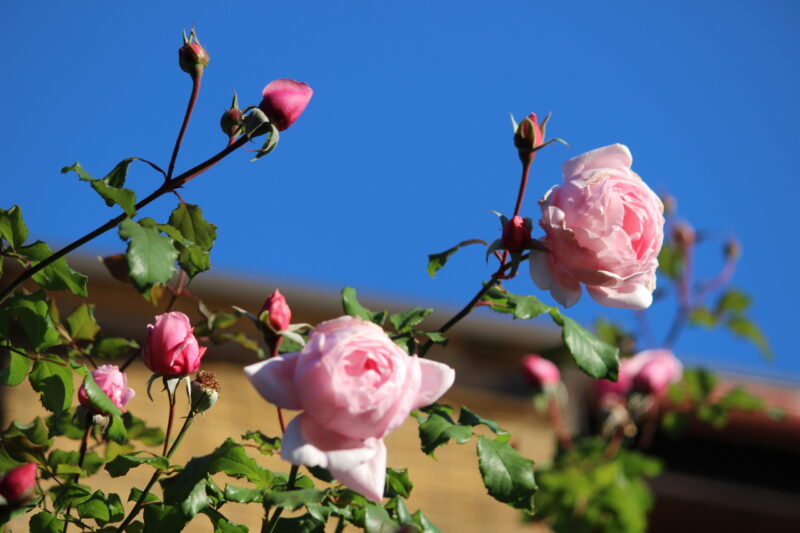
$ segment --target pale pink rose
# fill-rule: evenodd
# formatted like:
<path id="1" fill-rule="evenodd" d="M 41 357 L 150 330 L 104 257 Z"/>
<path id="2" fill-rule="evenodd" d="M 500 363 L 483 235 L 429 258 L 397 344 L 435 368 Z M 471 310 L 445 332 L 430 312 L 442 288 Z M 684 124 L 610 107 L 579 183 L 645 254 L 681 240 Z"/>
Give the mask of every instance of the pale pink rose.
<path id="1" fill-rule="evenodd" d="M 135 393 L 132 389 L 128 388 L 126 375 L 115 365 L 102 365 L 91 372 L 95 382 L 100 388 L 111 400 L 114 404 L 124 412 L 125 410 L 124 406 L 134 397 Z M 79 403 L 86 408 L 98 413 L 97 407 L 93 405 L 86 394 L 85 388 L 82 384 L 78 392 Z"/>
<path id="2" fill-rule="evenodd" d="M 549 360 L 542 357 L 536 354 L 528 354 L 523 359 L 523 371 L 526 378 L 532 385 L 541 386 L 550 386 L 557 385 L 560 381 L 560 373 L 557 366 Z"/>
<path id="3" fill-rule="evenodd" d="M 667 349 L 652 349 L 642 351 L 631 357 L 621 359 L 618 375 L 618 381 L 614 382 L 603 379 L 594 381 L 595 392 L 600 402 L 617 401 L 623 400 L 635 386 L 646 392 L 654 392 L 649 385 L 658 385 L 662 380 L 667 379 L 661 386 L 661 393 L 669 383 L 679 381 L 682 376 L 682 363 Z"/>
<path id="4" fill-rule="evenodd" d="M 284 296 L 276 289 L 266 300 L 262 306 L 261 313 L 265 311 L 269 313 L 268 318 L 269 324 L 277 331 L 283 331 L 287 329 L 291 322 L 291 310 Z"/>
<path id="5" fill-rule="evenodd" d="M 632 157 L 626 145 L 616 144 L 593 150 L 568 161 L 563 166 L 563 185 L 553 187 L 540 202 L 542 213 L 540 225 L 546 232 L 545 243 L 551 253 L 532 250 L 530 260 L 531 277 L 539 288 L 550 291 L 554 299 L 566 307 L 576 304 L 581 294 L 580 283 L 584 283 L 590 296 L 601 305 L 634 309 L 646 309 L 652 302 L 652 293 L 656 285 L 657 257 L 662 245 L 664 220 L 662 202 L 631 168 Z"/>
<path id="6" fill-rule="evenodd" d="M 199 369 L 202 358 L 207 348 L 199 345 L 188 317 L 180 312 L 170 312 L 155 316 L 155 324 L 147 325 L 147 337 L 143 351 L 143 358 L 147 367 L 154 373 L 169 376 L 184 376 L 195 373 Z"/>
<path id="7" fill-rule="evenodd" d="M 283 131 L 291 126 L 304 111 L 312 96 L 313 90 L 305 83 L 289 79 L 280 79 L 270 82 L 263 90 L 262 94 L 263 100 L 258 106 L 276 126 L 279 131 Z"/>
<path id="8" fill-rule="evenodd" d="M 0 494 L 10 503 L 19 503 L 26 499 L 28 495 L 32 492 L 35 484 L 37 471 L 37 465 L 31 462 L 19 466 L 8 471 L 0 480 Z"/>
<path id="9" fill-rule="evenodd" d="M 392 342 L 383 330 L 375 324 L 353 317 L 345 316 L 319 324 L 311 333 L 307 344 L 300 352 L 285 354 L 246 367 L 245 371 L 253 385 L 264 398 L 282 408 L 304 411 L 288 425 L 282 443 L 281 457 L 293 463 L 327 468 L 339 481 L 374 501 L 381 500 L 385 484 L 386 451 L 382 438 L 406 421 L 410 411 L 433 403 L 452 385 L 455 375 L 453 369 L 443 364 L 409 355 Z"/>
<path id="10" fill-rule="evenodd" d="M 647 359 L 640 369 L 634 377 L 633 382 L 634 387 L 643 392 L 659 396 L 663 394 L 671 383 L 677 383 L 682 379 L 683 367 L 681 363 L 670 350 L 664 349 L 654 349 L 641 352 L 639 356 L 647 356 Z"/>

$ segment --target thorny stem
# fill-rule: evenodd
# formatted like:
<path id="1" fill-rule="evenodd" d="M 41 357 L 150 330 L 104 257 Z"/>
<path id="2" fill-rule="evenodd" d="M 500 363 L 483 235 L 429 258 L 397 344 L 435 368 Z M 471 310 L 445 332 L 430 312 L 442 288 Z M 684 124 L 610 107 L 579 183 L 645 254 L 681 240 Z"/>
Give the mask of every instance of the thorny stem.
<path id="1" fill-rule="evenodd" d="M 167 173 L 166 180 L 171 179 L 178 153 L 180 149 L 183 138 L 189 122 L 195 105 L 197 100 L 200 88 L 203 69 L 199 69 L 198 73 L 192 77 L 192 90 L 183 121 L 177 138 L 174 146 Z"/>
<path id="2" fill-rule="evenodd" d="M 162 470 L 157 470 L 154 473 L 129 514 L 116 530 L 116 533 L 122 533 L 125 529 L 136 516 L 143 506 L 144 501 L 152 488 L 162 474 Z M 172 446 L 169 449 L 165 456 L 168 460 L 172 456 L 182 441 L 186 433 L 193 422 L 196 412 L 192 409 L 186 419 Z"/>
<path id="3" fill-rule="evenodd" d="M 261 533 L 272 533 L 277 525 L 278 520 L 283 511 L 283 507 L 277 507 L 274 512 L 272 517 L 268 522 L 266 519 L 266 514 L 264 520 L 262 523 Z M 287 492 L 293 490 L 299 469 L 299 465 L 292 464 L 286 488 Z"/>
<path id="4" fill-rule="evenodd" d="M 44 260 L 29 269 L 22 272 L 0 295 L 0 305 L 25 282 L 38 272 L 49 266 L 57 260 L 104 233 L 115 227 L 128 217 L 127 213 L 122 213 L 94 230 L 59 250 Z M 244 135 L 233 143 L 207 160 L 174 178 L 164 182 L 161 186 L 134 207 L 138 211 L 161 196 L 182 186 L 187 182 L 210 168 L 232 152 L 243 145 L 250 139 Z"/>

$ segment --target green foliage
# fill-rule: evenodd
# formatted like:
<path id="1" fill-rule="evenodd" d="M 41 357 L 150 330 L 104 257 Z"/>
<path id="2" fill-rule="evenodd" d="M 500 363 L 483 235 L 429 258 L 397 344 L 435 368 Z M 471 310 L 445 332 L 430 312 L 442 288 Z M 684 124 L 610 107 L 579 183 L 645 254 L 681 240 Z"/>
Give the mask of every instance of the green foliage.
<path id="1" fill-rule="evenodd" d="M 47 511 L 42 511 L 32 516 L 29 522 L 29 533 L 62 533 L 64 527 L 65 521 L 59 518 Z"/>
<path id="2" fill-rule="evenodd" d="M 252 440 L 257 445 L 260 452 L 266 455 L 274 455 L 280 451 L 281 441 L 280 437 L 270 437 L 258 431 L 248 431 L 241 437 L 245 440 Z"/>
<path id="3" fill-rule="evenodd" d="M 596 379 L 609 379 L 616 382 L 619 366 L 619 349 L 603 342 L 589 332 L 572 319 L 566 316 L 556 308 L 551 308 L 550 315 L 554 322 L 562 326 L 562 337 L 577 365 L 583 372 Z"/>
<path id="4" fill-rule="evenodd" d="M 543 303 L 534 296 L 523 296 L 514 294 L 494 285 L 483 297 L 483 301 L 488 303 L 492 310 L 499 313 L 512 314 L 515 319 L 531 319 L 545 313 L 551 312 L 552 308 Z"/>
<path id="5" fill-rule="evenodd" d="M 42 358 L 36 360 L 29 376 L 30 383 L 34 390 L 40 393 L 40 399 L 43 406 L 48 410 L 57 414 L 69 409 L 72 402 L 74 391 L 72 372 L 69 366 L 57 356 L 47 355 Z"/>
<path id="6" fill-rule="evenodd" d="M 45 289 L 56 291 L 67 290 L 78 296 L 84 297 L 88 296 L 87 287 L 87 277 L 69 267 L 65 258 L 62 257 L 33 275 L 32 279 Z M 44 241 L 37 241 L 32 244 L 17 249 L 21 264 L 32 267 L 53 255 L 53 251 Z"/>
<path id="7" fill-rule="evenodd" d="M 178 261 L 182 269 L 192 278 L 197 274 L 211 268 L 209 253 L 216 238 L 216 226 L 206 221 L 199 206 L 181 202 L 172 212 L 168 223 L 180 232 L 182 239 L 176 241 L 176 246 L 179 252 Z"/>
<path id="8" fill-rule="evenodd" d="M 682 252 L 677 247 L 670 243 L 664 242 L 658 257 L 659 269 L 663 275 L 673 280 L 677 280 L 683 270 L 684 258 Z"/>
<path id="9" fill-rule="evenodd" d="M 7 351 L 9 359 L 9 366 L 0 370 L 0 385 L 11 386 L 19 385 L 27 377 L 30 366 L 30 360 L 29 358 L 14 351 Z M 3 347 L 0 347 L 1 352 Z"/>
<path id="10" fill-rule="evenodd" d="M 118 477 L 126 475 L 130 469 L 135 468 L 143 464 L 147 464 L 157 469 L 166 470 L 169 468 L 169 462 L 165 457 L 145 455 L 139 455 L 143 452 L 136 452 L 129 454 L 122 454 L 118 455 L 111 461 L 105 465 L 105 468 L 112 477 Z"/>
<path id="11" fill-rule="evenodd" d="M 126 178 L 129 165 L 136 158 L 130 158 L 122 161 L 116 165 L 108 175 L 101 179 L 95 179 L 77 162 L 70 166 L 63 167 L 60 173 L 66 173 L 71 171 L 77 174 L 80 180 L 89 182 L 92 187 L 105 201 L 107 206 L 119 205 L 129 216 L 133 216 L 136 211 L 136 197 L 134 191 L 123 187 Z"/>
<path id="12" fill-rule="evenodd" d="M 143 292 L 158 284 L 167 283 L 175 270 L 174 264 L 177 259 L 178 254 L 171 239 L 162 235 L 157 229 L 144 226 L 129 218 L 120 223 L 119 234 L 122 239 L 129 242 L 125 255 L 129 270 L 129 274 L 134 285 L 138 291 Z"/>
<path id="13" fill-rule="evenodd" d="M 461 425 L 454 422 L 452 418 L 453 410 L 451 406 L 435 404 L 412 413 L 419 423 L 419 434 L 422 452 L 435 457 L 434 453 L 437 448 L 453 439 L 460 444 L 468 442 L 472 436 L 472 426 Z"/>
<path id="14" fill-rule="evenodd" d="M 120 359 L 128 356 L 134 350 L 138 350 L 140 347 L 136 341 L 118 337 L 104 337 L 97 340 L 91 347 L 91 356 L 103 359 Z"/>
<path id="15" fill-rule="evenodd" d="M 208 517 L 212 524 L 214 533 L 248 533 L 248 528 L 245 526 L 237 524 L 229 520 L 214 508 L 208 507 L 201 512 Z"/>
<path id="16" fill-rule="evenodd" d="M 157 446 L 163 443 L 165 439 L 165 435 L 162 429 L 158 427 L 153 427 L 147 426 L 143 420 L 135 417 L 129 411 L 124 413 L 121 417 L 127 434 L 127 439 L 137 440 L 146 446 Z"/>
<path id="17" fill-rule="evenodd" d="M 435 277 L 436 273 L 443 267 L 451 256 L 462 247 L 474 244 L 483 244 L 489 246 L 485 241 L 478 239 L 469 239 L 461 242 L 455 246 L 443 252 L 435 254 L 429 254 L 428 259 L 427 272 L 431 277 Z"/>
<path id="18" fill-rule="evenodd" d="M 534 498 L 537 488 L 534 476 L 533 461 L 522 457 L 510 444 L 507 439 L 494 440 L 481 436 L 478 441 L 477 449 L 480 471 L 485 485 L 490 495 L 496 499 L 513 507 L 532 514 L 534 510 Z"/>
<path id="19" fill-rule="evenodd" d="M 346 287 L 342 289 L 341 294 L 343 309 L 346 314 L 372 322 L 382 327 L 386 319 L 387 311 L 373 312 L 361 305 L 357 298 L 355 289 L 351 287 Z"/>
<path id="20" fill-rule="evenodd" d="M 10 300 L 7 309 L 3 310 L 8 316 L 15 317 L 19 325 L 29 339 L 31 346 L 35 351 L 40 352 L 61 343 L 62 339 L 55 327 L 55 323 L 51 314 L 50 305 L 43 290 L 32 294 L 24 294 L 18 293 Z"/>
<path id="21" fill-rule="evenodd" d="M 28 236 L 28 228 L 24 222 L 22 212 L 19 206 L 15 205 L 8 210 L 0 209 L 0 239 L 5 240 L 11 249 L 16 249 L 22 246 Z M 0 249 L 2 246 L 2 241 L 0 241 Z"/>
<path id="22" fill-rule="evenodd" d="M 95 305 L 88 305 L 83 303 L 66 318 L 69 334 L 73 340 L 93 340 L 100 329 L 94 316 Z"/>
<path id="23" fill-rule="evenodd" d="M 390 324 L 399 332 L 404 332 L 411 331 L 413 327 L 422 322 L 429 314 L 433 312 L 433 309 L 426 309 L 419 307 L 414 307 L 412 308 L 400 313 L 390 315 L 389 318 Z"/>
<path id="24" fill-rule="evenodd" d="M 407 469 L 401 469 L 387 468 L 386 473 L 386 484 L 384 496 L 391 498 L 396 496 L 400 496 L 403 498 L 408 498 L 413 487 L 413 485 L 409 478 Z"/>
<path id="25" fill-rule="evenodd" d="M 623 448 L 612 458 L 605 457 L 607 443 L 600 439 L 588 438 L 577 442 L 574 448 L 559 455 L 551 465 L 536 471 L 540 490 L 537 496 L 537 513 L 533 520 L 545 522 L 555 532 L 587 531 L 609 533 L 644 533 L 647 529 L 647 514 L 652 506 L 652 494 L 643 478 L 658 475 L 662 467 L 656 459 Z"/>
<path id="26" fill-rule="evenodd" d="M 87 373 L 84 379 L 83 385 L 90 403 L 101 412 L 119 417 L 123 412 L 113 402 L 108 396 L 96 383 L 91 373 Z"/>

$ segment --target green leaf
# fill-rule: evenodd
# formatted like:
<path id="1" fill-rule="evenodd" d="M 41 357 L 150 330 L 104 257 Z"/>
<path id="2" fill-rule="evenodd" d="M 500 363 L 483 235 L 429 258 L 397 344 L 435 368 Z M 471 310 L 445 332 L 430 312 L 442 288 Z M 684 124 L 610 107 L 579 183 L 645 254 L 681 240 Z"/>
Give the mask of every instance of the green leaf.
<path id="1" fill-rule="evenodd" d="M 224 492 L 225 499 L 231 501 L 241 503 L 246 503 L 259 502 L 263 501 L 265 492 L 264 489 L 257 489 L 233 486 L 234 485 L 226 485 Z"/>
<path id="2" fill-rule="evenodd" d="M 209 252 L 205 251 L 197 246 L 192 246 L 184 247 L 179 245 L 180 250 L 178 260 L 181 269 L 186 272 L 190 279 L 195 277 L 199 273 L 209 270 L 211 267 Z"/>
<path id="3" fill-rule="evenodd" d="M 68 290 L 78 296 L 84 297 L 88 296 L 87 287 L 87 277 L 69 267 L 66 258 L 62 257 L 33 275 L 32 279 L 46 289 L 55 291 Z M 37 241 L 32 244 L 20 248 L 16 251 L 28 260 L 31 267 L 35 266 L 49 257 L 54 253 L 44 241 Z"/>
<path id="4" fill-rule="evenodd" d="M 132 162 L 138 158 L 127 158 L 118 163 L 103 179 L 101 180 L 111 187 L 118 188 L 123 187 L 125 183 L 129 167 Z"/>
<path id="5" fill-rule="evenodd" d="M 673 280 L 677 280 L 683 268 L 683 254 L 674 245 L 665 242 L 662 246 L 658 259 L 659 268 L 664 275 Z"/>
<path id="6" fill-rule="evenodd" d="M 309 504 L 318 503 L 322 501 L 326 494 L 326 492 L 322 490 L 307 488 L 309 489 L 292 490 L 283 492 L 273 491 L 267 492 L 264 497 L 264 503 L 271 506 L 283 507 L 289 510 L 295 510 L 302 506 Z"/>
<path id="7" fill-rule="evenodd" d="M 201 512 L 207 516 L 208 516 L 214 528 L 213 533 L 248 533 L 248 528 L 245 526 L 237 524 L 229 520 L 214 508 L 208 507 Z"/>
<path id="8" fill-rule="evenodd" d="M 66 173 L 72 171 L 76 173 L 80 180 L 89 182 L 94 190 L 104 199 L 106 204 L 110 207 L 115 204 L 120 205 L 129 216 L 133 216 L 136 211 L 135 207 L 136 199 L 134 191 L 129 189 L 123 188 L 130 163 L 137 158 L 130 158 L 124 160 L 117 164 L 111 172 L 102 179 L 95 179 L 77 162 L 71 166 L 61 168 L 61 173 Z"/>
<path id="9" fill-rule="evenodd" d="M 9 311 L 11 315 L 16 317 L 21 327 L 29 339 L 35 351 L 40 352 L 61 342 L 61 336 L 55 328 L 50 312 L 50 308 L 45 291 L 39 291 L 35 293 L 26 295 L 18 292 L 13 298 L 9 306 Z"/>
<path id="10" fill-rule="evenodd" d="M 28 236 L 28 229 L 24 222 L 21 209 L 16 205 L 8 210 L 0 209 L 0 238 L 5 239 L 9 244 L 12 249 L 16 249 L 23 245 Z"/>
<path id="11" fill-rule="evenodd" d="M 750 297 L 740 290 L 731 288 L 721 294 L 716 304 L 715 309 L 716 314 L 721 314 L 724 312 L 729 312 L 736 315 L 743 313 L 750 307 L 752 301 Z"/>
<path id="12" fill-rule="evenodd" d="M 104 493 L 98 490 L 93 493 L 89 499 L 77 505 L 76 509 L 81 518 L 92 518 L 101 526 L 107 523 L 111 520 L 111 511 L 105 497 Z"/>
<path id="13" fill-rule="evenodd" d="M 730 319 L 727 324 L 728 329 L 737 336 L 752 342 L 758 347 L 762 354 L 767 360 L 771 360 L 773 356 L 771 348 L 767 339 L 756 324 L 748 318 L 742 317 Z"/>
<path id="14" fill-rule="evenodd" d="M 419 526 L 421 533 L 441 533 L 443 532 L 430 521 L 420 509 L 419 511 L 415 512 L 412 516 L 416 524 Z"/>
<path id="15" fill-rule="evenodd" d="M 64 509 L 69 506 L 75 506 L 87 500 L 91 497 L 92 493 L 88 487 L 72 482 L 53 488 L 53 492 L 57 494 L 53 502 L 54 507 L 58 510 Z"/>
<path id="16" fill-rule="evenodd" d="M 426 309 L 419 307 L 414 307 L 398 314 L 393 314 L 389 317 L 389 321 L 395 329 L 401 332 L 407 331 L 422 322 L 426 316 L 433 312 L 433 309 Z"/>
<path id="17" fill-rule="evenodd" d="M 280 518 L 277 523 L 272 533 L 324 533 L 324 523 L 317 520 L 312 516 L 308 514 L 299 517 L 289 518 Z"/>
<path id="18" fill-rule="evenodd" d="M 120 444 L 125 444 L 128 440 L 124 423 L 119 415 L 111 415 L 110 423 L 106 431 L 106 436 L 111 440 Z"/>
<path id="19" fill-rule="evenodd" d="M 0 384 L 8 386 L 15 386 L 20 384 L 27 377 L 30 366 L 30 359 L 16 352 L 8 350 L 9 360 L 9 366 L 0 370 Z M 0 347 L 1 352 L 3 347 Z"/>
<path id="20" fill-rule="evenodd" d="M 460 409 L 458 423 L 462 425 L 474 426 L 481 425 L 481 424 L 486 426 L 493 432 L 500 435 L 505 435 L 509 433 L 498 426 L 495 421 L 481 417 L 470 410 L 463 405 Z"/>
<path id="21" fill-rule="evenodd" d="M 29 533 L 62 533 L 64 526 L 64 521 L 47 511 L 42 511 L 37 514 L 32 516 L 29 522 Z"/>
<path id="22" fill-rule="evenodd" d="M 70 335 L 73 340 L 93 340 L 100 329 L 94 316 L 94 312 L 95 306 L 83 303 L 66 319 Z"/>
<path id="23" fill-rule="evenodd" d="M 356 290 L 351 287 L 344 287 L 341 293 L 343 309 L 346 314 L 375 323 L 381 327 L 386 319 L 387 311 L 375 312 L 371 311 L 359 303 L 356 294 Z"/>
<path id="24" fill-rule="evenodd" d="M 485 486 L 492 497 L 515 508 L 531 513 L 534 511 L 534 497 L 537 487 L 534 476 L 533 461 L 523 457 L 507 442 L 497 441 L 481 436 L 478 442 L 477 450 L 479 462 L 479 467 Z"/>
<path id="25" fill-rule="evenodd" d="M 204 219 L 202 211 L 199 206 L 190 204 L 179 203 L 178 207 L 173 210 L 170 216 L 169 224 L 178 229 L 181 233 L 183 237 L 199 247 L 203 251 L 208 252 L 212 248 L 217 235 L 216 232 L 217 227 Z"/>
<path id="26" fill-rule="evenodd" d="M 108 185 L 100 180 L 96 180 L 90 183 L 92 187 L 105 201 L 106 205 L 110 207 L 116 204 L 120 206 L 124 210 L 127 215 L 132 216 L 136 214 L 136 196 L 134 191 L 126 188 L 115 188 Z"/>
<path id="27" fill-rule="evenodd" d="M 253 440 L 258 446 L 259 451 L 263 454 L 268 455 L 274 455 L 280 451 L 281 443 L 281 437 L 270 437 L 258 431 L 248 431 L 241 437 L 245 440 Z"/>
<path id="28" fill-rule="evenodd" d="M 105 468 L 112 477 L 119 477 L 127 474 L 130 469 L 135 468 L 143 464 L 151 465 L 154 469 L 165 470 L 169 469 L 169 462 L 165 457 L 144 455 L 139 455 L 140 451 L 130 454 L 121 454 L 117 456 L 110 462 L 105 465 Z"/>
<path id="29" fill-rule="evenodd" d="M 86 374 L 83 385 L 88 398 L 92 405 L 102 412 L 108 414 L 116 416 L 120 416 L 122 412 L 120 408 L 116 406 L 106 393 L 97 385 L 91 373 Z"/>
<path id="30" fill-rule="evenodd" d="M 494 285 L 483 297 L 483 301 L 488 302 L 493 311 L 501 313 L 513 313 L 514 319 L 531 319 L 547 312 L 551 312 L 553 308 L 543 303 L 534 296 L 530 296 L 516 295 Z"/>
<path id="31" fill-rule="evenodd" d="M 182 530 L 188 521 L 179 506 L 156 504 L 151 504 L 144 507 L 144 533 L 154 533 L 177 532 Z"/>
<path id="32" fill-rule="evenodd" d="M 103 359 L 120 359 L 128 356 L 131 352 L 140 348 L 139 344 L 135 341 L 119 337 L 104 337 L 99 339 L 92 345 L 91 352 L 92 356 Z"/>
<path id="33" fill-rule="evenodd" d="M 69 409 L 72 401 L 74 389 L 72 372 L 66 363 L 56 356 L 48 355 L 35 361 L 29 379 L 34 390 L 40 393 L 40 399 L 43 406 L 51 412 L 60 413 Z"/>
<path id="34" fill-rule="evenodd" d="M 271 473 L 257 463 L 245 453 L 245 448 L 241 445 L 228 438 L 223 444 L 212 453 L 209 468 L 210 473 L 224 472 L 226 474 L 233 477 L 240 478 L 245 477 L 259 487 L 264 488 L 268 487 L 272 477 Z"/>
<path id="35" fill-rule="evenodd" d="M 483 244 L 488 246 L 488 243 L 480 239 L 469 239 L 461 242 L 455 246 L 443 252 L 435 254 L 429 254 L 428 259 L 427 272 L 431 277 L 435 277 L 436 273 L 445 265 L 450 256 L 451 256 L 462 247 L 474 244 Z"/>
<path id="36" fill-rule="evenodd" d="M 413 487 L 413 485 L 408 476 L 408 469 L 406 468 L 401 470 L 392 468 L 386 468 L 386 485 L 383 496 L 391 498 L 395 496 L 400 496 L 404 498 L 408 498 Z"/>
<path id="37" fill-rule="evenodd" d="M 688 318 L 691 324 L 701 326 L 707 328 L 713 328 L 717 323 L 717 316 L 706 307 L 702 306 L 698 306 L 691 311 Z"/>
<path id="38" fill-rule="evenodd" d="M 421 443 L 421 448 L 424 453 L 433 456 L 433 452 L 440 446 L 447 443 L 450 439 L 454 439 L 457 443 L 462 444 L 470 440 L 472 433 L 472 427 L 455 424 L 450 416 L 452 409 L 446 406 L 435 404 L 427 409 L 428 415 L 426 418 L 418 414 L 419 428 L 419 435 Z"/>
<path id="39" fill-rule="evenodd" d="M 577 365 L 583 372 L 596 379 L 609 379 L 616 382 L 619 366 L 619 349 L 601 341 L 573 320 L 563 314 L 556 308 L 551 308 L 550 314 L 554 322 L 562 326 L 562 337 Z"/>
<path id="40" fill-rule="evenodd" d="M 164 431 L 159 427 L 151 427 L 147 426 L 144 420 L 135 417 L 128 411 L 121 416 L 129 439 L 136 440 L 147 446 L 156 446 L 162 444 L 165 439 Z"/>
<path id="41" fill-rule="evenodd" d="M 377 504 L 371 503 L 366 507 L 365 522 L 365 529 L 366 533 L 395 533 L 399 526 L 398 523 L 391 519 L 385 508 Z"/>
<path id="42" fill-rule="evenodd" d="M 95 474 L 103 464 L 104 460 L 100 455 L 93 451 L 86 454 L 83 463 L 83 468 L 78 468 L 80 459 L 80 454 L 76 451 L 53 450 L 48 457 L 48 464 L 55 470 L 60 473 L 71 466 L 78 469 L 72 473 L 78 473 L 85 476 Z"/>
<path id="43" fill-rule="evenodd" d="M 129 240 L 126 256 L 130 275 L 135 287 L 142 292 L 157 284 L 165 283 L 169 281 L 175 269 L 174 265 L 178 254 L 170 239 L 162 235 L 155 229 L 142 226 L 131 219 L 126 219 L 120 224 L 119 235 L 124 240 Z"/>

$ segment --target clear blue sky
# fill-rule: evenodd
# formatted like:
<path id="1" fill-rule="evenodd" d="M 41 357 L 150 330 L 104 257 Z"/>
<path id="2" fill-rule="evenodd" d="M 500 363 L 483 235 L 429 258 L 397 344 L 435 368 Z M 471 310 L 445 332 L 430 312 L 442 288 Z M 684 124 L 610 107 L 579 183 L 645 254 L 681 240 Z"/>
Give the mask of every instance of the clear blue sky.
<path id="1" fill-rule="evenodd" d="M 634 168 L 657 192 L 668 191 L 679 198 L 680 213 L 697 227 L 710 230 L 705 275 L 709 278 L 720 265 L 719 247 L 726 235 L 738 235 L 745 252 L 734 282 L 756 296 L 753 314 L 773 342 L 776 362 L 766 366 L 754 347 L 723 335 L 691 334 L 682 337 L 676 351 L 686 359 L 773 375 L 800 376 L 795 336 L 797 315 L 797 141 L 800 135 L 800 5 L 793 1 L 707 2 L 363 1 L 327 2 L 96 2 L 4 2 L 0 19 L 0 98 L 3 207 L 20 204 L 34 236 L 62 245 L 113 215 L 86 185 L 58 170 L 78 159 L 95 175 L 102 175 L 123 157 L 141 156 L 166 165 L 190 88 L 189 77 L 176 67 L 181 29 L 194 23 L 211 56 L 199 103 L 177 166 L 181 170 L 219 150 L 225 141 L 216 124 L 236 88 L 244 105 L 258 103 L 263 85 L 277 77 L 306 80 L 316 92 L 305 114 L 282 138 L 278 151 L 255 164 L 244 153 L 234 155 L 185 189 L 184 200 L 200 204 L 221 230 L 211 258 L 218 270 L 309 282 L 335 290 L 351 284 L 367 294 L 393 294 L 422 305 L 460 306 L 490 274 L 479 249 L 463 251 L 432 281 L 425 272 L 426 256 L 467 238 L 495 239 L 499 225 L 489 210 L 512 211 L 519 174 L 507 113 L 554 112 L 548 133 L 568 139 L 573 149 L 553 145 L 537 159 L 524 213 L 538 219 L 537 197 L 560 180 L 561 162 L 584 151 L 615 142 L 627 143 L 634 155 Z M 141 165 L 129 175 L 141 198 L 156 186 L 160 178 Z M 585 323 L 608 311 L 585 298 L 569 313 Z M 95 241 L 87 251 L 118 251 L 122 244 L 113 233 Z M 166 197 L 141 214 L 164 219 L 175 203 Z M 508 288 L 550 299 L 523 275 Z M 671 314 L 665 309 L 650 314 L 655 328 L 663 331 Z M 611 316 L 628 319 L 629 313 L 610 312 Z"/>

